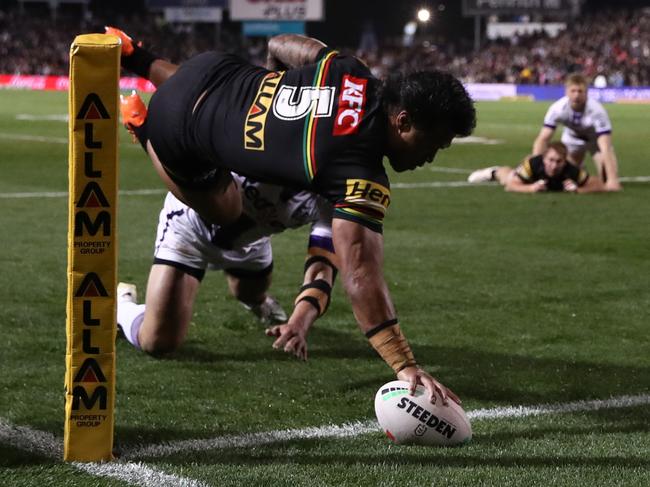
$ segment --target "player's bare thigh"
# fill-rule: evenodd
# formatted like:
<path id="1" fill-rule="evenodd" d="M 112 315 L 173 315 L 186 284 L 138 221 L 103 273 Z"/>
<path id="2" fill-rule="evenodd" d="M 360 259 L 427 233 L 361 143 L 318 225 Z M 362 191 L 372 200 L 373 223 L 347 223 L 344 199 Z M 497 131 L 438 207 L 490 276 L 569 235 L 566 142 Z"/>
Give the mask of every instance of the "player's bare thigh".
<path id="1" fill-rule="evenodd" d="M 200 283 L 198 279 L 175 267 L 162 264 L 154 264 L 151 269 L 147 285 L 145 315 L 138 337 L 142 350 L 149 353 L 167 353 L 176 350 L 183 342 L 187 334 L 195 300 Z"/>
<path id="2" fill-rule="evenodd" d="M 234 222 L 240 215 L 242 211 L 242 205 L 241 196 L 236 183 L 226 170 L 223 175 L 223 182 L 209 189 L 191 189 L 180 186 L 169 177 L 149 140 L 147 141 L 147 150 L 156 171 L 167 187 L 178 199 L 196 211 L 206 220 L 214 224 L 225 225 Z"/>
<path id="3" fill-rule="evenodd" d="M 568 158 L 567 158 L 570 162 L 579 167 L 583 164 L 586 153 L 586 149 L 582 148 L 582 149 L 575 150 L 569 153 Z"/>

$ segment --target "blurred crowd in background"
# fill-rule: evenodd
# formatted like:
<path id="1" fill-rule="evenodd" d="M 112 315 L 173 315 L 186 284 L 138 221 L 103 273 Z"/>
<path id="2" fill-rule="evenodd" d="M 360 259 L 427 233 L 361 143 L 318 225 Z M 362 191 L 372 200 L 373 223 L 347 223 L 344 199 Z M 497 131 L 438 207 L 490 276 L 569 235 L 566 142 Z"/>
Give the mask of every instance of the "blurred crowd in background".
<path id="1" fill-rule="evenodd" d="M 396 70 L 418 68 L 435 68 L 448 70 L 466 82 L 537 84 L 561 84 L 568 73 L 580 72 L 606 86 L 650 86 L 650 12 L 646 9 L 619 12 L 611 11 L 588 15 L 574 21 L 556 37 L 552 38 L 542 32 L 485 42 L 477 52 L 467 48 L 465 53 L 459 48 L 462 44 L 452 39 L 428 39 L 421 36 L 406 47 L 403 38 L 377 40 L 371 34 L 362 35 L 358 46 L 334 46 L 362 57 L 376 76 L 381 78 Z M 55 21 L 46 16 L 33 16 L 13 10 L 0 11 L 0 74 L 67 75 L 69 47 L 75 34 L 83 32 L 99 32 L 102 28 L 90 14 L 85 17 L 60 15 Z M 243 38 L 236 28 L 229 29 L 208 24 L 169 24 L 157 15 L 133 15 L 117 19 L 115 23 L 128 33 L 132 33 L 153 51 L 174 62 L 180 62 L 200 52 L 216 48 L 237 53 L 257 64 L 265 63 L 266 38 Z"/>

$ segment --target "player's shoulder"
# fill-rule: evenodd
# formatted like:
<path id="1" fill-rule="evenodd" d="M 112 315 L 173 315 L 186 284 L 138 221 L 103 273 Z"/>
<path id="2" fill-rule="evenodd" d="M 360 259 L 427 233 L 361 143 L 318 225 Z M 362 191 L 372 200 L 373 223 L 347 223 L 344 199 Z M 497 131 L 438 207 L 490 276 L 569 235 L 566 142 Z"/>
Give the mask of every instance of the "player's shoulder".
<path id="1" fill-rule="evenodd" d="M 317 59 L 320 60 L 330 61 L 332 67 L 342 69 L 351 74 L 364 77 L 374 77 L 366 63 L 359 58 L 348 53 L 327 47 L 320 51 Z"/>
<path id="2" fill-rule="evenodd" d="M 597 100 L 594 99 L 590 97 L 587 100 L 586 108 L 587 106 L 587 111 L 590 111 L 594 113 L 607 113 L 607 112 L 603 104 Z"/>
<path id="3" fill-rule="evenodd" d="M 564 96 L 553 102 L 549 108 L 549 111 L 560 112 L 564 111 L 570 108 L 570 102 L 568 96 Z"/>

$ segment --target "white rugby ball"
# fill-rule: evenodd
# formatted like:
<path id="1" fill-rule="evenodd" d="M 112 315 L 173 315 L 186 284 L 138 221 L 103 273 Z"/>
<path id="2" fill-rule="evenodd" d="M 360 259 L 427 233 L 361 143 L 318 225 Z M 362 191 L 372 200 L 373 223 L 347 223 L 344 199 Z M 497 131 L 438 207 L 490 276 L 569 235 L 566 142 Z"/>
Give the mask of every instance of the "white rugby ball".
<path id="1" fill-rule="evenodd" d="M 383 385 L 377 392 L 375 398 L 375 412 L 380 425 L 390 439 L 398 444 L 404 444 L 434 446 L 453 446 L 466 443 L 471 440 L 472 432 L 470 422 L 461 406 L 454 401 L 450 399 L 447 406 L 443 405 L 440 397 L 433 405 L 428 399 L 428 395 L 424 386 L 418 385 L 414 397 L 409 394 L 409 382 L 397 380 Z"/>

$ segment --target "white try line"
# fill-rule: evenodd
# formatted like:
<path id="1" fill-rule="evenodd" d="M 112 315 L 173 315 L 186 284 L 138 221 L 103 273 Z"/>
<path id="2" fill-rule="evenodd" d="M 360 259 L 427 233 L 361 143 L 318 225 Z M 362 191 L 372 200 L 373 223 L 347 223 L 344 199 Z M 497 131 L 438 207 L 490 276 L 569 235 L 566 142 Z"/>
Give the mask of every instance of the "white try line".
<path id="1" fill-rule="evenodd" d="M 188 487 L 207 487 L 206 484 L 190 479 L 168 474 L 149 467 L 142 463 L 116 461 L 108 463 L 91 463 L 71 462 L 70 465 L 93 476 L 114 478 L 135 485 L 145 487 L 154 487 L 158 486 L 171 487 L 179 486 Z M 62 439 L 50 433 L 44 432 L 21 426 L 15 426 L 0 418 L 0 444 L 36 454 L 43 457 L 58 461 L 62 459 L 63 455 Z"/>
<path id="2" fill-rule="evenodd" d="M 375 420 L 332 425 L 218 437 L 207 439 L 185 440 L 123 449 L 123 458 L 157 458 L 175 454 L 219 449 L 253 447 L 276 443 L 306 439 L 322 439 L 329 438 L 342 439 L 382 431 Z M 650 404 L 650 395 L 630 395 L 601 400 L 579 401 L 566 403 L 531 406 L 512 406 L 473 410 L 467 412 L 468 417 L 474 421 L 524 417 L 541 415 L 596 411 L 607 409 L 641 406 Z M 73 462 L 69 465 L 95 476 L 115 478 L 131 484 L 146 487 L 164 486 L 205 487 L 205 484 L 195 480 L 164 473 L 139 462 L 116 461 L 108 463 L 85 463 Z M 62 440 L 54 435 L 22 426 L 15 426 L 0 417 L 0 443 L 18 449 L 56 460 L 62 459 Z"/>
<path id="3" fill-rule="evenodd" d="M 163 457 L 179 453 L 198 452 L 208 450 L 234 448 L 245 448 L 304 439 L 347 438 L 382 431 L 375 420 L 297 429 L 290 429 L 240 435 L 225 436 L 206 439 L 183 440 L 174 442 L 167 442 L 156 445 L 147 445 L 123 451 L 123 456 L 130 458 L 150 458 Z M 556 404 L 546 404 L 534 406 L 510 406 L 467 411 L 468 418 L 475 421 L 508 418 L 517 418 L 540 415 L 595 411 L 606 409 L 623 408 L 650 404 L 650 395 L 637 395 L 633 396 L 624 396 L 602 400 L 580 401 Z"/>

